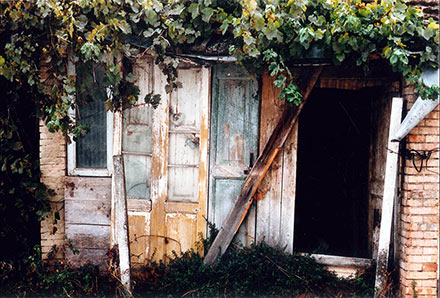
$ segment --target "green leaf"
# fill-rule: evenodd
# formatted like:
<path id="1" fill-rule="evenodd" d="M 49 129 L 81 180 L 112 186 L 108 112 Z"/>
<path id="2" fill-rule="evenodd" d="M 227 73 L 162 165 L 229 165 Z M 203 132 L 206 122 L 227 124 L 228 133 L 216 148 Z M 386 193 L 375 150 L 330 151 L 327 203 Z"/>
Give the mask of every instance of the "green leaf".
<path id="1" fill-rule="evenodd" d="M 274 80 L 274 85 L 276 88 L 280 88 L 284 86 L 286 79 L 287 78 L 283 75 L 279 75 L 275 81 Z"/>
<path id="2" fill-rule="evenodd" d="M 198 15 L 199 17 L 200 12 L 199 11 L 199 4 L 197 3 L 191 3 L 191 4 L 188 9 L 188 12 L 191 13 L 192 19 L 195 19 Z"/>
<path id="3" fill-rule="evenodd" d="M 394 65 L 396 64 L 398 60 L 398 56 L 394 54 L 392 54 L 390 58 L 390 62 L 393 66 Z"/>
<path id="4" fill-rule="evenodd" d="M 213 15 L 214 11 L 214 9 L 208 7 L 206 8 L 205 8 L 201 10 L 202 14 L 202 20 L 207 23 L 209 23 L 210 20 L 212 15 Z"/>
<path id="5" fill-rule="evenodd" d="M 345 54 L 344 53 L 340 53 L 335 56 L 337 60 L 337 61 L 342 62 L 343 62 L 345 58 Z"/>

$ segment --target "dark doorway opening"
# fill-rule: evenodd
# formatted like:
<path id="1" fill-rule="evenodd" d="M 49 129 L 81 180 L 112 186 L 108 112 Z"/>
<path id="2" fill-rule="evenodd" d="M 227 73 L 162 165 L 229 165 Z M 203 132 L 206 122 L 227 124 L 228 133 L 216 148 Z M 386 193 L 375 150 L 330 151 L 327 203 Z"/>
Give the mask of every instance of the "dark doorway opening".
<path id="1" fill-rule="evenodd" d="M 297 185 L 295 213 L 295 234 L 294 245 L 296 251 L 314 253 L 355 257 L 368 257 L 368 195 L 371 100 L 374 90 L 368 89 L 363 89 L 359 91 L 350 91 L 334 89 L 315 89 L 311 95 L 299 119 L 297 174 Z"/>

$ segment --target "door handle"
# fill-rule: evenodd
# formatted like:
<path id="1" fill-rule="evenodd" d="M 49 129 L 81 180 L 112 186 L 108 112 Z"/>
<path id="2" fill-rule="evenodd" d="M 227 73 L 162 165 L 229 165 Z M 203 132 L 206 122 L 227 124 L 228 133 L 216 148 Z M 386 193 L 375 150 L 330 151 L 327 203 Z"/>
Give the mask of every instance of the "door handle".
<path id="1" fill-rule="evenodd" d="M 248 167 L 243 170 L 245 171 L 243 171 L 245 175 L 248 175 L 254 164 L 254 152 L 250 152 L 249 157 L 249 163 Z"/>

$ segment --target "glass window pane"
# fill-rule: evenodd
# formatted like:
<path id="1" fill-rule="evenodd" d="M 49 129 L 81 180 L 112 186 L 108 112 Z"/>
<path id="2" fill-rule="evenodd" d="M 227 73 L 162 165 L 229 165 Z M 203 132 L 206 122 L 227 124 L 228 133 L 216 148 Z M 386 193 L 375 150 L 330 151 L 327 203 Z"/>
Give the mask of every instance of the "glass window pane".
<path id="1" fill-rule="evenodd" d="M 77 99 L 79 103 L 79 107 L 77 111 L 77 119 L 83 124 L 88 126 L 91 130 L 83 137 L 78 139 L 76 143 L 76 166 L 79 168 L 107 168 L 107 145 L 105 101 L 107 100 L 106 88 L 104 84 L 104 67 L 89 63 L 78 66 L 77 71 L 77 80 L 78 90 L 85 90 L 77 93 Z"/>
<path id="2" fill-rule="evenodd" d="M 134 155 L 124 154 L 124 165 L 125 173 L 126 191 L 126 195 L 128 199 L 146 199 L 150 197 L 150 191 L 151 183 L 150 179 L 151 167 L 151 157 L 138 155 Z"/>
<path id="3" fill-rule="evenodd" d="M 150 105 L 145 105 L 124 110 L 123 117 L 123 125 L 122 148 L 123 151 L 133 152 L 140 153 L 152 153 L 152 113 Z"/>

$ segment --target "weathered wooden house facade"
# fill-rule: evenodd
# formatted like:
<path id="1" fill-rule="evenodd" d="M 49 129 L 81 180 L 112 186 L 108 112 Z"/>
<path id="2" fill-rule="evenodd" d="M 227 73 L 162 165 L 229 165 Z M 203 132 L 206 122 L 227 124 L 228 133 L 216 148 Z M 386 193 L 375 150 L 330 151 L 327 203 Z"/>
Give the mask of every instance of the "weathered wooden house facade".
<path id="1" fill-rule="evenodd" d="M 183 86 L 170 94 L 164 92 L 166 78 L 150 59 L 146 58 L 136 69 L 142 99 L 149 92 L 163 94 L 158 108 L 141 103 L 120 113 L 106 113 L 104 108 L 105 92 L 94 107 L 81 107 L 81 118 L 96 124 L 88 136 L 70 144 L 60 135 L 51 133 L 41 124 L 41 160 L 42 180 L 57 191 L 52 203 L 61 216 L 57 221 L 50 219 L 42 223 L 42 252 L 46 254 L 56 245 L 64 248 L 66 241 L 81 252 L 77 255 L 65 248 L 63 257 L 73 264 L 93 263 L 103 265 L 106 260 L 106 253 L 115 241 L 115 184 L 112 166 L 112 155 L 123 155 L 132 265 L 141 265 L 154 258 L 192 248 L 201 235 L 205 236 L 207 231 L 206 219 L 220 227 L 231 209 L 244 181 L 271 134 L 285 108 L 269 76 L 254 78 L 233 63 L 215 63 L 208 67 L 187 61 L 182 63 L 178 73 Z M 402 109 L 410 108 L 415 99 L 411 86 L 404 86 L 396 75 L 383 73 L 364 78 L 355 71 L 325 66 L 316 82 L 305 107 L 254 196 L 254 201 L 234 240 L 246 245 L 254 241 L 265 241 L 271 245 L 282 247 L 287 251 L 314 253 L 318 260 L 342 275 L 349 275 L 375 262 L 378 250 L 387 161 L 394 152 L 390 148 L 390 128 L 396 130 L 401 121 Z M 399 195 L 395 200 L 390 261 L 399 270 L 401 294 L 410 294 L 414 280 L 419 294 L 436 295 L 438 275 L 439 177 L 439 143 L 439 110 L 438 106 L 407 136 L 403 152 L 431 150 L 428 160 L 401 154 L 397 187 Z M 299 67 L 297 72 L 300 77 L 305 67 Z"/>
<path id="2" fill-rule="evenodd" d="M 41 226 L 43 256 L 51 252 L 76 266 L 89 262 L 105 267 L 108 251 L 116 241 L 116 194 L 124 187 L 127 204 L 129 239 L 132 266 L 139 266 L 173 251 L 181 252 L 193 247 L 196 241 L 207 234 L 207 220 L 221 228 L 234 205 L 236 198 L 286 109 L 286 104 L 278 99 L 278 92 L 269 76 L 254 77 L 224 57 L 197 57 L 208 60 L 203 66 L 187 58 L 182 59 L 178 72 L 182 87 L 167 95 L 164 89 L 166 78 L 148 56 L 136 68 L 141 100 L 149 93 L 161 94 L 162 98 L 157 108 L 139 101 L 136 105 L 119 113 L 105 112 L 106 91 L 96 93 L 94 103 L 82 106 L 73 116 L 80 117 L 83 122 L 93 125 L 90 133 L 76 142 L 69 143 L 61 134 L 49 133 L 44 123 L 40 125 L 40 146 L 41 180 L 57 192 L 52 199 L 52 209 L 60 215 L 45 219 Z M 420 296 L 435 297 L 439 290 L 439 186 L 440 110 L 438 105 L 400 142 L 391 142 L 402 121 L 417 99 L 412 88 L 394 74 L 380 67 L 369 76 L 364 76 L 358 69 L 321 65 L 322 70 L 313 83 L 307 103 L 283 143 L 272 156 L 268 170 L 253 196 L 253 201 L 233 241 L 247 245 L 255 241 L 263 241 L 291 252 L 313 253 L 317 260 L 342 275 L 347 276 L 376 262 L 381 245 L 387 249 L 390 266 L 398 275 L 400 296 L 412 296 L 414 291 Z M 121 155 L 124 162 L 124 183 L 120 184 L 114 174 L 113 157 Z M 294 73 L 300 79 L 317 66 L 297 66 Z M 82 71 L 72 64 L 69 69 L 80 79 Z M 69 245 L 80 251 L 75 255 Z"/>

